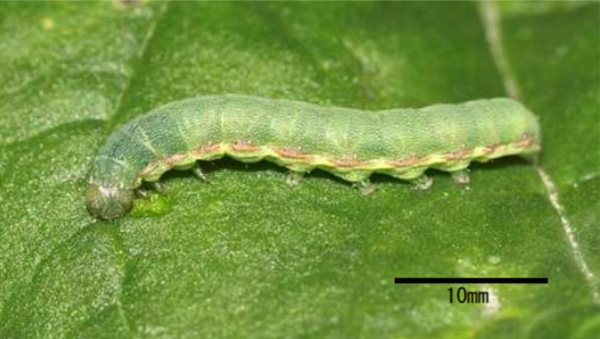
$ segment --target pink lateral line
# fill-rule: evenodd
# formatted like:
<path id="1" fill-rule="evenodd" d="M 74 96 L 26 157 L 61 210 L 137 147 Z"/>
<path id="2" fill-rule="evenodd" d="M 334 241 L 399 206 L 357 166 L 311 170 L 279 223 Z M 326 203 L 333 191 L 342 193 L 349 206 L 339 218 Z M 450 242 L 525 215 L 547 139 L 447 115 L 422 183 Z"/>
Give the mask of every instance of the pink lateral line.
<path id="1" fill-rule="evenodd" d="M 165 159 L 164 162 L 170 167 L 172 167 L 179 162 L 184 159 L 188 157 L 187 156 L 186 154 L 177 154 Z"/>
<path id="2" fill-rule="evenodd" d="M 287 148 L 274 148 L 275 152 L 281 156 L 286 158 L 297 159 L 304 161 L 308 161 L 310 160 L 310 156 L 301 152 L 300 150 Z"/>
<path id="3" fill-rule="evenodd" d="M 236 142 L 231 144 L 231 147 L 234 151 L 239 152 L 253 152 L 260 151 L 262 147 L 254 145 L 252 142 L 248 141 L 238 141 Z"/>
<path id="4" fill-rule="evenodd" d="M 446 160 L 455 160 L 464 158 L 469 155 L 472 151 L 473 150 L 465 146 L 461 149 L 456 151 L 450 152 L 442 156 Z"/>
<path id="5" fill-rule="evenodd" d="M 140 175 L 150 173 L 156 169 L 161 162 L 171 168 L 177 163 L 186 158 L 187 154 L 177 154 L 163 160 L 159 160 L 151 162 L 141 171 Z M 302 153 L 299 149 L 283 148 L 275 148 L 275 152 L 281 156 L 286 158 L 290 158 L 308 162 L 312 156 Z M 419 158 L 414 155 L 412 155 L 404 159 L 388 162 L 394 167 L 406 167 L 421 164 L 425 164 L 430 160 L 430 156 Z M 358 161 L 356 154 L 348 157 L 344 157 L 333 161 L 336 166 L 343 167 L 356 167 L 362 165 L 367 165 L 370 161 Z M 261 147 L 255 145 L 249 141 L 239 141 L 231 144 L 231 148 L 235 151 L 240 152 L 253 152 L 261 150 Z M 470 154 L 474 151 L 466 146 L 461 149 L 443 155 L 444 160 L 455 160 L 463 158 Z M 201 146 L 192 152 L 193 156 L 198 157 L 204 154 L 218 152 L 220 149 L 220 144 L 210 144 Z M 534 140 L 532 136 L 525 133 L 519 141 L 512 143 L 515 147 L 526 148 L 534 145 Z M 505 145 L 499 143 L 497 144 L 487 145 L 483 147 L 485 153 L 492 153 Z"/>
<path id="6" fill-rule="evenodd" d="M 333 160 L 333 161 L 336 166 L 343 167 L 356 167 L 358 166 L 367 164 L 369 162 L 363 161 L 359 161 L 356 155 L 353 155 L 349 157 L 344 157 L 337 160 Z"/>
<path id="7" fill-rule="evenodd" d="M 418 159 L 416 163 L 414 164 L 419 165 L 425 165 L 429 162 L 431 157 L 429 156 L 425 156 L 423 157 Z"/>
<path id="8" fill-rule="evenodd" d="M 491 153 L 495 152 L 495 151 L 504 146 L 500 143 L 496 144 L 495 144 L 483 146 L 485 153 Z"/>
<path id="9" fill-rule="evenodd" d="M 524 148 L 528 147 L 532 145 L 534 141 L 532 137 L 530 135 L 524 134 L 521 140 L 514 143 L 515 146 Z"/>
<path id="10" fill-rule="evenodd" d="M 417 163 L 419 160 L 415 155 L 411 155 L 411 156 L 402 160 L 392 161 L 390 161 L 390 164 L 395 167 L 404 167 L 411 166 Z"/>
<path id="11" fill-rule="evenodd" d="M 199 157 L 203 155 L 203 154 L 210 153 L 218 152 L 220 149 L 220 145 L 218 144 L 209 144 L 207 145 L 203 145 L 198 148 L 192 152 L 193 156 L 195 157 Z"/>

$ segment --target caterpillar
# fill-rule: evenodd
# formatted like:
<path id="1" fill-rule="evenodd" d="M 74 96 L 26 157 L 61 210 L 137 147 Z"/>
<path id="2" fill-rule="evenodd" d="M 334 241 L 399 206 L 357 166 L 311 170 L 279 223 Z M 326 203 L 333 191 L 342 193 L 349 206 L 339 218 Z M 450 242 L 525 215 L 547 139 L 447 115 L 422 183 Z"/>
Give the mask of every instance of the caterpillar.
<path id="1" fill-rule="evenodd" d="M 508 98 L 481 99 L 458 104 L 438 104 L 418 109 L 406 108 L 372 111 L 335 107 L 326 107 L 304 102 L 228 94 L 196 97 L 167 104 L 134 119 L 112 134 L 100 149 L 89 173 L 86 191 L 86 203 L 90 214 L 105 221 L 122 217 L 132 208 L 135 190 L 144 182 L 157 182 L 163 173 L 171 169 L 192 169 L 202 177 L 197 161 L 209 161 L 227 156 L 243 162 L 270 161 L 287 168 L 293 173 L 305 173 L 315 169 L 327 171 L 349 182 L 365 184 L 372 173 L 382 173 L 399 179 L 422 183 L 430 183 L 424 173 L 429 168 L 450 172 L 458 182 L 469 181 L 465 170 L 472 161 L 482 162 L 508 155 L 526 155 L 538 152 L 541 148 L 541 132 L 536 116 L 518 102 Z"/>

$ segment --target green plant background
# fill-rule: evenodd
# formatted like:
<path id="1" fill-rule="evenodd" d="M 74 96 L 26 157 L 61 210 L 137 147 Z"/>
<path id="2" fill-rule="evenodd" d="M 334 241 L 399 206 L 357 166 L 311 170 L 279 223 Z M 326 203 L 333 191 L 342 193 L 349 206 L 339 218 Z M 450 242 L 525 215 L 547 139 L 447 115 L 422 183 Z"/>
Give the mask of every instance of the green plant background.
<path id="1" fill-rule="evenodd" d="M 285 170 L 266 163 L 246 165 L 223 159 L 206 166 L 212 184 L 199 183 L 188 173 L 169 173 L 164 180 L 170 193 L 140 205 L 133 214 L 113 223 L 98 222 L 88 215 L 83 204 L 84 178 L 91 160 L 106 137 L 122 123 L 161 104 L 201 94 L 240 93 L 370 109 L 423 105 L 506 95 L 502 73 L 492 57 L 477 3 L 360 2 L 356 3 L 133 3 L 0 3 L 0 338 L 56 337 L 216 337 L 513 338 L 591 338 L 600 331 L 597 278 L 587 279 L 565 234 L 563 224 L 535 167 L 516 157 L 473 167 L 469 189 L 456 187 L 447 175 L 436 173 L 433 189 L 416 192 L 407 184 L 376 175 L 377 193 L 366 197 L 329 175 L 314 172 L 295 189 L 285 185 Z M 498 8 L 503 53 L 525 104 L 540 116 L 544 135 L 542 167 L 552 178 L 581 255 L 593 275 L 600 276 L 600 7 L 598 3 L 548 3 L 501 3 Z M 501 276 L 549 277 L 549 285 L 468 285 L 469 289 L 491 291 L 494 303 L 486 305 L 449 304 L 446 285 L 393 285 L 394 276 Z"/>

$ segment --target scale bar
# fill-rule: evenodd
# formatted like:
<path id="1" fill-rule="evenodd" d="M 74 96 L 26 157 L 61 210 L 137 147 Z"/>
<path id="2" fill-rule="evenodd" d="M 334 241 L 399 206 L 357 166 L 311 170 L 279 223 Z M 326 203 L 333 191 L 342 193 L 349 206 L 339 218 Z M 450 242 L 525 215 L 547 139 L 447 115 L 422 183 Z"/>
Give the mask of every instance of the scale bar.
<path id="1" fill-rule="evenodd" d="M 444 278 L 395 278 L 395 284 L 449 284 L 453 283 L 460 284 L 470 284 L 474 283 L 481 284 L 483 283 L 488 284 L 548 284 L 548 278 L 505 278 L 507 277 L 499 278 L 473 277 L 468 278 Z"/>

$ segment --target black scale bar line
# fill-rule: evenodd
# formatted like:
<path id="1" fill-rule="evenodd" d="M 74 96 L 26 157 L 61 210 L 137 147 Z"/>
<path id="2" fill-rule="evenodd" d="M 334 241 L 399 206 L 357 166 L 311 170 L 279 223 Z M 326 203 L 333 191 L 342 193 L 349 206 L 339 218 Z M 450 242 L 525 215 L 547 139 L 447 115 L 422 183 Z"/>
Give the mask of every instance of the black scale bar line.
<path id="1" fill-rule="evenodd" d="M 427 278 L 423 277 L 419 278 L 414 277 L 412 278 L 395 278 L 395 283 L 398 284 L 469 284 L 473 283 L 482 284 L 548 284 L 548 278 L 509 278 L 505 277 L 501 278 L 487 278 L 483 277 L 461 278 L 450 278 L 446 277 L 442 278 Z"/>

